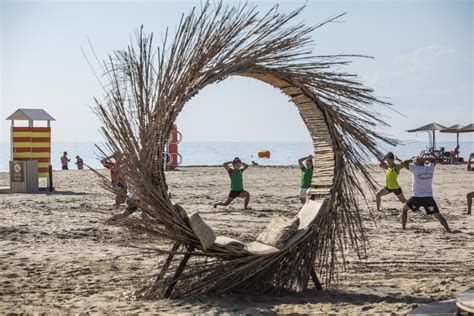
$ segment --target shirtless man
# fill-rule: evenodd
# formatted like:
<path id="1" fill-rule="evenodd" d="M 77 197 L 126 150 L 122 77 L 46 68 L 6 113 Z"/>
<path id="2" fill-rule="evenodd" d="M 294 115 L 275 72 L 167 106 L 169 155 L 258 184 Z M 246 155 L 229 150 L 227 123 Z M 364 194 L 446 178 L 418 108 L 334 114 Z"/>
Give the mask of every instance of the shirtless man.
<path id="1" fill-rule="evenodd" d="M 425 210 L 427 215 L 433 215 L 438 220 L 448 233 L 452 232 L 450 229 L 446 220 L 440 213 L 437 204 L 433 197 L 432 185 L 432 181 L 436 164 L 435 158 L 426 158 L 416 157 L 415 161 L 411 160 L 402 161 L 402 165 L 412 173 L 412 186 L 413 196 L 409 198 L 403 206 L 402 211 L 402 228 L 406 229 L 408 210 L 416 211 L 422 206 Z"/>
<path id="2" fill-rule="evenodd" d="M 67 157 L 68 153 L 65 151 L 61 157 L 62 170 L 68 170 L 68 164 L 70 161 L 71 160 Z"/>
<path id="3" fill-rule="evenodd" d="M 79 170 L 83 170 L 84 164 L 84 162 L 82 158 L 78 155 L 76 157 L 76 162 L 75 164 L 77 165 L 77 169 Z"/>

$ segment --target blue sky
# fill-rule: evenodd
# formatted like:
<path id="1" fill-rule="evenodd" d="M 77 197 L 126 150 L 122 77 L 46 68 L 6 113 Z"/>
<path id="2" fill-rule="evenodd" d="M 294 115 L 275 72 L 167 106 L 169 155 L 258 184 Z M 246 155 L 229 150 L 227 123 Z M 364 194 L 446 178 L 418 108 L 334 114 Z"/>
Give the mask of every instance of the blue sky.
<path id="1" fill-rule="evenodd" d="M 474 12 L 473 1 L 446 0 L 442 1 L 308 1 L 306 9 L 299 18 L 309 25 L 318 23 L 333 15 L 346 12 L 340 23 L 332 23 L 317 30 L 312 34 L 315 44 L 314 54 L 329 54 L 348 53 L 372 55 L 376 59 L 358 60 L 342 70 L 359 74 L 363 83 L 376 89 L 376 95 L 393 103 L 397 112 L 381 109 L 391 127 L 383 132 L 403 140 L 427 140 L 425 135 L 408 134 L 404 131 L 433 121 L 447 125 L 458 123 L 468 124 L 474 122 L 473 97 L 473 48 Z M 90 108 L 93 104 L 93 96 L 101 98 L 102 92 L 82 53 L 81 47 L 91 55 L 88 42 L 89 38 L 100 60 L 115 50 L 125 48 L 135 30 L 143 24 L 146 32 L 153 32 L 158 36 L 168 25 L 173 32 L 182 14 L 199 5 L 199 1 L 92 2 L 52 2 L 38 1 L 32 2 L 0 0 L 1 42 L 1 83 L 0 142 L 9 141 L 9 123 L 4 118 L 19 107 L 43 107 L 58 120 L 53 123 L 53 141 L 99 141 L 98 122 Z M 221 83 L 207 88 L 187 104 L 177 121 L 186 141 L 308 141 L 309 137 L 295 107 L 280 93 L 267 85 L 251 79 L 231 78 Z M 297 1 L 253 1 L 262 13 L 278 2 L 282 11 L 292 10 L 307 2 Z M 461 141 L 473 140 L 474 134 L 461 135 Z M 454 140 L 454 135 L 440 135 L 440 140 Z"/>

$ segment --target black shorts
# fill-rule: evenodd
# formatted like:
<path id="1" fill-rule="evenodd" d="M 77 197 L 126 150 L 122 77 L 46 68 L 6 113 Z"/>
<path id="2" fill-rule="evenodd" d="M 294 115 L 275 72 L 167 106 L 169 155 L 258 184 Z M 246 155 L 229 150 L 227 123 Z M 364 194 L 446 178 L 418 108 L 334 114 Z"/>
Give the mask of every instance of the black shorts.
<path id="1" fill-rule="evenodd" d="M 127 206 L 126 210 L 131 214 L 138 210 L 138 208 L 135 203 L 130 199 L 128 199 L 126 200 Z"/>
<path id="2" fill-rule="evenodd" d="M 67 165 L 63 165 L 62 168 L 62 170 L 68 170 L 68 166 Z"/>
<path id="3" fill-rule="evenodd" d="M 123 184 L 121 183 L 116 183 L 112 185 L 112 189 L 115 191 L 119 191 L 124 190 L 126 191 L 127 187 Z"/>
<path id="4" fill-rule="evenodd" d="M 403 193 L 401 188 L 394 189 L 390 189 L 387 187 L 384 188 L 388 191 L 388 192 L 393 193 L 397 196 Z"/>
<path id="5" fill-rule="evenodd" d="M 427 215 L 436 214 L 434 213 L 439 213 L 439 210 L 437 205 L 436 202 L 433 197 L 413 197 L 409 198 L 406 204 L 412 211 L 417 211 L 422 206 L 425 210 Z"/>
<path id="6" fill-rule="evenodd" d="M 235 199 L 233 198 L 239 197 L 239 195 L 243 192 L 245 191 L 243 190 L 238 191 L 232 190 L 229 192 L 229 196 L 228 194 L 229 198 Z"/>

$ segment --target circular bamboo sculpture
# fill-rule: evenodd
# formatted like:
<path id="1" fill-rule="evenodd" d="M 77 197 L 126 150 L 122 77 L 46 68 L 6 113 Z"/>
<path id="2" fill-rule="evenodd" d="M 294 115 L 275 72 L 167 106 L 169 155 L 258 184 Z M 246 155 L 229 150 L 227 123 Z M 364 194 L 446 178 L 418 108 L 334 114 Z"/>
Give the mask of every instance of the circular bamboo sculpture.
<path id="1" fill-rule="evenodd" d="M 136 204 L 148 215 L 147 221 L 130 220 L 152 234 L 171 240 L 175 244 L 171 250 L 149 249 L 145 251 L 168 256 L 158 276 L 139 293 L 146 297 L 205 295 L 235 291 L 278 294 L 287 291 L 299 291 L 306 288 L 314 267 L 327 287 L 336 279 L 338 269 L 344 265 L 347 250 L 354 250 L 357 255 L 365 255 L 366 238 L 358 198 L 363 195 L 361 179 L 373 190 L 374 182 L 366 166 L 370 157 L 381 156 L 376 142 L 396 143 L 374 131 L 384 124 L 373 105 L 386 105 L 372 95 L 373 91 L 360 84 L 355 76 L 333 70 L 347 63 L 348 55 L 326 56 L 312 55 L 310 33 L 335 18 L 313 27 L 292 23 L 303 8 L 287 14 L 279 13 L 277 6 L 262 16 L 256 12 L 256 7 L 245 4 L 238 7 L 226 7 L 221 3 L 213 7 L 207 2 L 200 10 L 194 10 L 182 17 L 173 39 L 169 40 L 167 31 L 159 48 L 154 48 L 151 36 L 145 36 L 141 30 L 137 35 L 137 43 L 125 50 L 116 52 L 103 64 L 107 83 L 103 85 L 105 96 L 103 101 L 96 100 L 97 113 L 103 124 L 102 130 L 107 140 L 108 150 L 122 152 L 129 186 L 133 188 L 141 199 Z M 305 234 L 290 247 L 268 254 L 234 253 L 216 245 L 205 250 L 190 226 L 186 212 L 178 205 L 174 205 L 168 195 L 164 169 L 164 150 L 170 128 L 185 104 L 202 89 L 231 76 L 246 76 L 268 83 L 286 94 L 297 107 L 314 143 L 315 175 L 313 181 L 313 195 L 326 200 L 324 208 Z"/>

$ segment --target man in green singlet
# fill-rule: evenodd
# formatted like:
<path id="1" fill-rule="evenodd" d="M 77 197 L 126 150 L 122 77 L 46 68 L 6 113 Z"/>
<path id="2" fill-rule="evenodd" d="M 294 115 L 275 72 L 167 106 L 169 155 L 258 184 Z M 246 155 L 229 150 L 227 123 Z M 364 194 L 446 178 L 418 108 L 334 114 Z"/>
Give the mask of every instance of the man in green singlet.
<path id="1" fill-rule="evenodd" d="M 389 194 L 394 193 L 402 204 L 406 203 L 406 199 L 403 194 L 402 190 L 398 182 L 398 178 L 400 171 L 404 166 L 395 163 L 395 160 L 401 161 L 397 158 L 396 158 L 392 152 L 388 152 L 378 166 L 385 170 L 386 176 L 385 187 L 378 191 L 376 195 L 376 201 L 377 211 L 380 211 L 381 197 Z"/>
<path id="2" fill-rule="evenodd" d="M 311 186 L 314 168 L 312 158 L 313 160 L 313 155 L 308 155 L 310 156 L 304 157 L 299 159 L 298 162 L 301 172 L 300 188 L 299 195 L 300 200 L 302 204 L 306 204 L 307 195 L 307 191 Z"/>
<path id="3" fill-rule="evenodd" d="M 227 172 L 231 180 L 230 192 L 225 202 L 218 202 L 214 204 L 214 209 L 218 206 L 226 206 L 232 202 L 236 197 L 244 198 L 244 209 L 248 208 L 250 198 L 250 194 L 244 190 L 243 185 L 243 173 L 248 167 L 248 165 L 244 163 L 237 157 L 233 161 L 229 161 L 224 163 L 223 165 Z M 232 169 L 230 166 L 232 163 Z"/>

